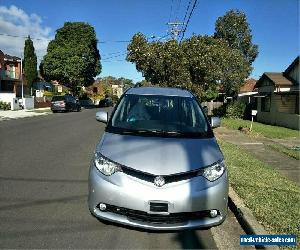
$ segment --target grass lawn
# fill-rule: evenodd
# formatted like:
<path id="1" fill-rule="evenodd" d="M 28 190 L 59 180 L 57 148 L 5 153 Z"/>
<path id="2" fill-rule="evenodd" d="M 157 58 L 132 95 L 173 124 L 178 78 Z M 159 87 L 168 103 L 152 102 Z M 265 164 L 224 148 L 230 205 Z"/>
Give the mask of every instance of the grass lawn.
<path id="1" fill-rule="evenodd" d="M 296 137 L 300 139 L 300 134 L 298 130 L 288 129 L 288 128 L 276 126 L 268 125 L 256 122 L 253 122 L 252 134 L 255 135 L 261 135 L 268 138 L 274 138 L 283 139 L 287 138 Z M 237 119 L 226 118 L 222 118 L 222 123 L 221 121 L 222 126 L 224 126 L 233 129 L 238 129 L 241 127 L 245 127 L 250 128 L 251 121 L 247 120 Z"/>
<path id="2" fill-rule="evenodd" d="M 285 154 L 289 156 L 290 157 L 294 158 L 298 160 L 300 159 L 300 152 L 299 150 L 291 149 L 279 144 L 273 144 L 271 145 L 266 145 L 271 148 L 272 148 L 272 149 Z"/>
<path id="3" fill-rule="evenodd" d="M 258 160 L 237 146 L 223 141 L 218 141 L 224 154 L 226 163 L 228 167 L 229 173 L 230 183 L 233 188 L 244 201 L 248 208 L 250 208 L 258 220 L 265 228 L 269 233 L 284 234 L 297 234 L 298 246 L 300 246 L 299 242 L 300 236 L 300 208 L 300 187 L 277 172 L 268 165 Z"/>

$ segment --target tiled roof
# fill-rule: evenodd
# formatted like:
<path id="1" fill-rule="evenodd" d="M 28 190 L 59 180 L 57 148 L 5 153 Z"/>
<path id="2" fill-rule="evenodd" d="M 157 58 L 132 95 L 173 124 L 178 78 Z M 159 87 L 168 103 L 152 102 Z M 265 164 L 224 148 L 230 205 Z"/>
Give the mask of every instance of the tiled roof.
<path id="1" fill-rule="evenodd" d="M 240 87 L 240 93 L 247 92 L 252 92 L 255 88 L 255 87 L 257 80 L 252 78 L 245 80 L 244 84 Z"/>

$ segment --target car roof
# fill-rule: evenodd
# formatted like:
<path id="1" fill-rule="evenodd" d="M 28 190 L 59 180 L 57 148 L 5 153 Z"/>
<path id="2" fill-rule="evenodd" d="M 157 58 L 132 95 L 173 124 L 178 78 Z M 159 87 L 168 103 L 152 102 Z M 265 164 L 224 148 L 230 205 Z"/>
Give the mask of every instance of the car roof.
<path id="1" fill-rule="evenodd" d="M 171 96 L 190 97 L 194 97 L 193 96 L 188 90 L 177 88 L 159 87 L 137 87 L 135 88 L 130 88 L 126 93 L 126 94 L 145 95 L 152 95 Z"/>

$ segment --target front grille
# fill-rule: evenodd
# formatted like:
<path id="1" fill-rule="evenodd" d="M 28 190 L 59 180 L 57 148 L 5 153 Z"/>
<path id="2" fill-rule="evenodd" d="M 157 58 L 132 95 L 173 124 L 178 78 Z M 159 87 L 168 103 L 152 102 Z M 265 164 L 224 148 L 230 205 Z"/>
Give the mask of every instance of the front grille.
<path id="1" fill-rule="evenodd" d="M 150 202 L 150 211 L 153 212 L 168 212 L 168 203 L 151 202 Z"/>
<path id="2" fill-rule="evenodd" d="M 193 170 L 195 171 L 184 172 L 186 173 L 181 173 L 170 175 L 162 175 L 162 176 L 165 180 L 165 184 L 190 179 L 197 176 L 202 175 L 202 171 L 204 170 Z M 153 183 L 156 176 L 158 175 L 155 175 L 143 172 L 136 170 L 123 166 L 122 167 L 122 172 L 126 174 L 145 181 Z"/>
<path id="3" fill-rule="evenodd" d="M 139 221 L 151 223 L 156 224 L 170 224 L 183 223 L 192 220 L 200 219 L 205 217 L 209 217 L 209 211 L 207 210 L 195 212 L 170 213 L 169 215 L 155 214 L 149 214 L 146 212 L 119 207 L 111 205 L 106 204 L 106 212 L 110 212 L 125 216 L 129 219 Z"/>

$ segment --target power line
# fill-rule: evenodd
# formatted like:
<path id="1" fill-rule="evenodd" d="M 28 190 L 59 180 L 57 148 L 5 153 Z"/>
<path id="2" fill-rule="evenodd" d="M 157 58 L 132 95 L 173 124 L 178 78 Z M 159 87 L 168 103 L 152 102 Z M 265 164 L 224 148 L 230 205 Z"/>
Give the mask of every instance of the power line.
<path id="1" fill-rule="evenodd" d="M 28 36 L 22 36 L 12 35 L 8 34 L 0 33 L 1 36 L 5 36 L 17 38 L 28 38 Z M 51 39 L 44 38 L 40 38 L 30 37 L 32 40 L 39 40 L 43 41 L 44 40 L 51 41 Z"/>
<path id="2" fill-rule="evenodd" d="M 199 0 L 195 0 L 191 10 L 187 21 L 184 30 L 183 28 L 182 36 L 180 42 L 183 40 L 185 33 L 186 30 L 190 21 L 192 15 L 198 1 Z"/>
<path id="3" fill-rule="evenodd" d="M 185 23 L 188 11 L 190 7 L 192 0 L 190 0 L 187 7 L 183 21 L 183 23 Z"/>
<path id="4" fill-rule="evenodd" d="M 102 56 L 107 56 L 119 54 L 123 53 L 125 51 L 118 51 L 120 52 L 115 52 L 103 54 Z"/>
<path id="5" fill-rule="evenodd" d="M 124 55 L 127 54 L 127 51 L 125 51 L 121 54 L 109 57 L 107 57 L 100 60 L 106 60 L 119 57 Z"/>
<path id="6" fill-rule="evenodd" d="M 166 35 L 159 37 L 156 38 L 158 39 L 154 41 L 160 41 L 169 36 L 171 34 L 166 34 Z"/>
<path id="7" fill-rule="evenodd" d="M 115 41 L 98 41 L 96 42 L 100 44 L 111 43 L 128 43 L 132 41 L 130 40 L 119 40 Z"/>
<path id="8" fill-rule="evenodd" d="M 119 59 L 121 60 L 108 61 L 110 60 L 106 61 L 101 61 L 101 63 L 111 63 L 122 62 L 126 62 L 126 60 L 124 59 Z"/>
<path id="9" fill-rule="evenodd" d="M 181 4 L 181 0 L 179 0 L 178 3 L 176 11 L 175 19 L 177 22 L 178 18 L 178 14 L 180 9 Z"/>
<path id="10" fill-rule="evenodd" d="M 113 43 L 129 43 L 132 41 L 130 40 L 113 40 L 109 41 L 109 40 L 107 41 L 97 41 L 98 44 Z M 0 36 L 5 36 L 17 38 L 25 38 L 25 39 L 29 37 L 27 36 L 23 36 L 13 35 L 2 33 L 0 33 Z M 52 39 L 42 38 L 30 37 L 32 40 L 49 41 L 54 40 Z M 149 39 L 152 37 L 147 37 L 147 39 Z"/>
<path id="11" fill-rule="evenodd" d="M 169 21 L 167 22 L 170 22 L 172 14 L 173 6 L 174 0 L 172 0 L 171 5 L 170 13 L 169 17 Z"/>
<path id="12" fill-rule="evenodd" d="M 115 40 L 110 41 L 98 41 L 96 42 L 100 44 L 109 43 L 128 43 L 131 41 L 129 40 Z M 0 33 L 0 36 L 5 36 L 17 38 L 26 38 L 24 39 L 28 38 L 28 36 L 23 36 L 13 35 L 2 33 Z M 49 41 L 53 40 L 54 39 L 40 38 L 30 37 L 32 40 Z"/>

